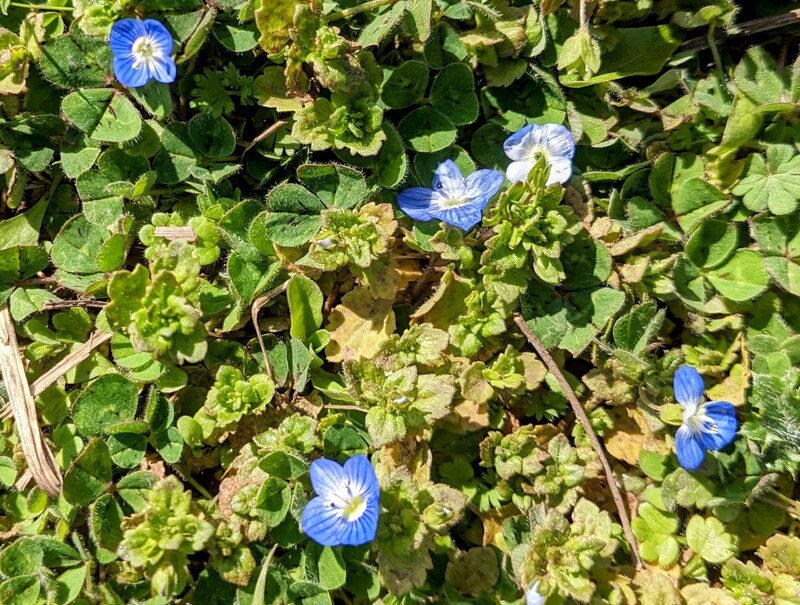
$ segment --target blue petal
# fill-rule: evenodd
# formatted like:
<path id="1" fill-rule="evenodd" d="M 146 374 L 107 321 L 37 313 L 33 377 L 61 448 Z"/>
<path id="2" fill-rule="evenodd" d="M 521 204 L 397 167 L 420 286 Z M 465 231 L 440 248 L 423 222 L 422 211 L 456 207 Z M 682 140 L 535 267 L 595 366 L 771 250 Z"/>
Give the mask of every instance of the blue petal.
<path id="1" fill-rule="evenodd" d="M 174 61 L 170 56 L 161 60 L 154 61 L 151 71 L 152 77 L 159 82 L 167 84 L 174 82 L 176 77 L 176 65 Z"/>
<path id="2" fill-rule="evenodd" d="M 458 167 L 453 161 L 448 159 L 439 165 L 436 170 L 433 179 L 433 190 L 440 191 L 445 195 L 455 197 L 461 196 L 464 192 L 464 179 Z"/>
<path id="3" fill-rule="evenodd" d="M 152 37 L 154 41 L 161 49 L 165 56 L 168 56 L 172 54 L 173 44 L 173 40 L 172 36 L 165 26 L 157 20 L 151 19 L 147 19 L 142 24 L 147 33 Z"/>
<path id="4" fill-rule="evenodd" d="M 359 546 L 365 544 L 374 540 L 377 531 L 378 521 L 378 516 L 377 503 L 365 510 L 361 517 L 353 521 L 349 522 L 345 521 L 343 526 L 340 530 L 338 537 L 340 541 L 338 543 L 342 545 L 353 546 Z"/>
<path id="5" fill-rule="evenodd" d="M 485 197 L 487 200 L 492 198 L 500 188 L 505 180 L 505 176 L 500 171 L 484 169 L 476 171 L 468 176 L 465 183 L 467 196 L 471 198 Z"/>
<path id="6" fill-rule="evenodd" d="M 343 518 L 339 509 L 331 505 L 329 501 L 319 496 L 311 500 L 304 509 L 301 520 L 301 527 L 308 536 L 316 542 L 324 546 L 334 546 L 342 544 L 342 538 L 348 524 Z"/>
<path id="7" fill-rule="evenodd" d="M 379 497 L 379 486 L 376 474 L 368 458 L 363 455 L 356 455 L 346 461 L 343 468 L 346 475 L 350 481 L 351 486 L 361 494 L 364 498 L 374 498 L 376 501 Z"/>
<path id="8" fill-rule="evenodd" d="M 113 61 L 113 69 L 117 80 L 124 86 L 131 88 L 136 88 L 145 85 L 150 79 L 150 75 L 146 69 L 133 69 L 134 59 L 131 57 L 116 57 Z"/>
<path id="9" fill-rule="evenodd" d="M 548 149 L 551 155 L 564 157 L 571 160 L 574 156 L 576 147 L 575 142 L 570 132 L 566 127 L 556 124 L 545 124 L 543 127 L 543 135 Z"/>
<path id="10" fill-rule="evenodd" d="M 344 490 L 346 494 L 347 476 L 342 466 L 333 461 L 322 458 L 313 461 L 309 472 L 312 485 L 317 495 L 326 498 L 333 495 L 340 495 Z"/>
<path id="11" fill-rule="evenodd" d="M 702 406 L 701 412 L 710 418 L 715 423 L 716 431 L 703 431 L 701 435 L 703 447 L 708 450 L 719 450 L 724 448 L 734 440 L 738 427 L 738 422 L 736 416 L 735 408 L 730 402 L 717 401 L 713 401 Z"/>
<path id="12" fill-rule="evenodd" d="M 702 463 L 705 456 L 705 451 L 701 444 L 701 436 L 692 433 L 686 426 L 681 426 L 676 433 L 675 438 L 675 449 L 679 463 L 685 470 L 696 470 Z"/>
<path id="13" fill-rule="evenodd" d="M 125 57 L 130 56 L 131 50 L 133 45 L 138 38 L 145 34 L 145 29 L 141 21 L 129 18 L 118 21 L 112 26 L 109 38 L 109 44 L 113 52 L 116 57 Z"/>
<path id="14" fill-rule="evenodd" d="M 529 124 L 507 138 L 503 145 L 505 153 L 511 160 L 519 161 L 528 157 L 528 135 L 535 125 Z"/>
<path id="15" fill-rule="evenodd" d="M 433 199 L 437 198 L 438 194 L 431 189 L 419 187 L 414 187 L 405 190 L 398 195 L 397 202 L 401 209 L 410 217 L 418 221 L 426 221 L 433 218 L 430 209 Z"/>
<path id="16" fill-rule="evenodd" d="M 487 198 L 481 198 L 468 205 L 453 208 L 439 209 L 432 211 L 433 216 L 449 224 L 460 228 L 467 231 L 477 224 L 482 220 L 482 211 L 488 202 Z"/>
<path id="17" fill-rule="evenodd" d="M 693 406 L 697 406 L 702 398 L 705 388 L 703 380 L 697 371 L 691 366 L 684 365 L 677 370 L 674 376 L 674 391 L 676 400 L 682 405 L 688 407 Z"/>

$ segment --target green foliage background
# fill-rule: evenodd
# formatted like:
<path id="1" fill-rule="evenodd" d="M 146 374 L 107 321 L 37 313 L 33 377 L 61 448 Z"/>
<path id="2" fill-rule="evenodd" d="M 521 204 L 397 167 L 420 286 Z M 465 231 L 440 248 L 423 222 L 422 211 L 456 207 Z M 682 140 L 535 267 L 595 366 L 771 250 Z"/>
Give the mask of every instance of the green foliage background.
<path id="1" fill-rule="evenodd" d="M 790 2 L 711 0 L 399 0 L 289 2 L 285 0 L 52 0 L 40 5 L 0 0 L 0 301 L 8 305 L 24 348 L 29 383 L 79 348 L 95 330 L 113 336 L 36 398 L 39 421 L 64 477 L 63 493 L 53 499 L 25 478 L 26 463 L 11 419 L 0 423 L 0 602 L 8 605 L 123 603 L 217 605 L 283 603 L 523 603 L 525 590 L 536 581 L 548 604 L 800 604 L 800 234 L 799 60 Z M 543 163 L 533 170 L 530 187 L 507 185 L 470 234 L 434 221 L 415 224 L 393 204 L 399 190 L 430 185 L 435 166 L 450 157 L 466 174 L 477 168 L 506 168 L 503 140 L 528 123 L 564 123 L 578 142 L 573 178 L 564 186 L 546 187 Z M 360 452 L 371 456 L 381 484 L 381 518 L 375 542 L 358 548 L 321 548 L 302 534 L 298 521 L 312 493 L 307 466 L 320 455 L 341 461 Z M 677 466 L 673 436 L 681 415 L 672 392 L 673 372 L 684 362 L 704 374 L 708 397 L 734 403 L 741 427 L 735 442 L 691 474 Z M 127 91 L 114 81 L 107 35 L 115 20 L 135 16 L 161 20 L 174 36 L 178 80 Z M 511 320 L 520 314 L 558 362 L 584 404 L 626 495 L 644 568 L 636 569 L 596 456 L 560 389 Z"/>

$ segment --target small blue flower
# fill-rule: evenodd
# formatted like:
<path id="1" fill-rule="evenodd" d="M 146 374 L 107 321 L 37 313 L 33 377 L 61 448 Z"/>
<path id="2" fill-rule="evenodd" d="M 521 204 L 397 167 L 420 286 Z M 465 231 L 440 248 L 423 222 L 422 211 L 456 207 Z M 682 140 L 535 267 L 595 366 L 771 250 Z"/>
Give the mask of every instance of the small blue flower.
<path id="1" fill-rule="evenodd" d="M 112 26 L 109 42 L 114 56 L 113 67 L 116 78 L 123 85 L 129 88 L 137 88 L 145 85 L 152 79 L 165 83 L 173 83 L 176 77 L 176 65 L 172 57 L 173 39 L 166 27 L 156 20 L 150 19 L 143 21 L 130 18 L 118 21 Z"/>
<path id="2" fill-rule="evenodd" d="M 504 150 L 506 154 L 512 161 L 506 171 L 506 176 L 512 183 L 527 180 L 529 173 L 540 157 L 544 157 L 550 168 L 550 173 L 546 184 L 563 183 L 568 181 L 572 173 L 572 162 L 575 152 L 575 142 L 569 130 L 562 125 L 552 124 L 539 125 L 531 124 L 524 127 L 504 141 Z"/>
<path id="3" fill-rule="evenodd" d="M 545 601 L 545 597 L 538 592 L 539 580 L 530 586 L 530 588 L 526 592 L 526 605 L 544 605 Z"/>
<path id="4" fill-rule="evenodd" d="M 476 171 L 464 179 L 456 164 L 451 160 L 445 160 L 435 171 L 432 189 L 420 187 L 409 188 L 398 195 L 397 202 L 401 209 L 409 216 L 418 221 L 438 219 L 467 231 L 481 221 L 483 210 L 505 181 L 503 174 L 498 171 L 485 169 Z"/>
<path id="5" fill-rule="evenodd" d="M 380 490 L 376 475 L 367 457 L 363 455 L 357 455 L 346 461 L 343 467 L 334 461 L 319 458 L 313 462 L 310 469 L 310 476 L 313 488 L 317 494 L 305 507 L 301 521 L 303 531 L 316 542 L 324 546 L 333 546 L 340 545 L 357 546 L 373 541 L 377 530 Z"/>
<path id="6" fill-rule="evenodd" d="M 738 428 L 738 424 L 734 407 L 730 402 L 712 401 L 701 405 L 705 387 L 702 378 L 694 368 L 684 365 L 677 370 L 674 377 L 674 391 L 676 399 L 684 408 L 683 423 L 676 433 L 675 440 L 675 448 L 679 463 L 685 470 L 695 470 L 702 464 L 706 450 L 716 451 L 725 447 L 733 441 Z"/>

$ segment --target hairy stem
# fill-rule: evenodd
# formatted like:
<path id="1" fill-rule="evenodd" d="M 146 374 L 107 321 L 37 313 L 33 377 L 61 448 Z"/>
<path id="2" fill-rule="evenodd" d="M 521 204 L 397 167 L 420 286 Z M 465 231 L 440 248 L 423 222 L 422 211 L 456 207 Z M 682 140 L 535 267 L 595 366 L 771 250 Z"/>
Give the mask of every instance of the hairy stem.
<path id="1" fill-rule="evenodd" d="M 368 1 L 358 6 L 331 13 L 328 17 L 328 21 L 332 21 L 349 18 L 361 13 L 385 6 L 393 4 L 398 0 L 368 0 Z"/>

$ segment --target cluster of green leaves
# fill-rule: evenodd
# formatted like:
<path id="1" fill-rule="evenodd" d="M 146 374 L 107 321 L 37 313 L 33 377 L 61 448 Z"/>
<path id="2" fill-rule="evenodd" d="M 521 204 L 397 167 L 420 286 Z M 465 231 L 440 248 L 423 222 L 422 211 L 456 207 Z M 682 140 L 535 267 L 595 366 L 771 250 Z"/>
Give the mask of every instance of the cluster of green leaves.
<path id="1" fill-rule="evenodd" d="M 786 12 L 785 3 L 675 0 L 415 0 L 296 2 L 285 0 L 50 0 L 37 6 L 0 0 L 0 297 L 16 322 L 43 432 L 65 479 L 63 493 L 54 499 L 30 483 L 14 422 L 0 420 L 0 602 L 18 605 L 188 602 L 197 605 L 291 603 L 519 603 L 535 581 L 548 603 L 703 604 L 798 604 L 800 487 L 800 147 L 797 143 L 800 70 L 791 29 L 774 36 L 740 23 Z M 436 221 L 414 223 L 393 204 L 398 190 L 431 185 L 436 166 L 450 158 L 465 176 L 480 168 L 506 169 L 503 140 L 531 122 L 566 124 L 577 143 L 572 179 L 548 187 L 546 156 L 523 183 L 506 184 L 470 233 Z M 342 461 L 356 454 L 370 455 L 381 485 L 381 512 L 376 540 L 359 548 L 320 547 L 301 531 L 302 511 L 313 494 L 308 467 L 319 456 Z M 689 474 L 674 457 L 674 434 L 683 417 L 671 388 L 674 371 L 685 362 L 705 376 L 708 398 L 732 402 L 742 427 L 734 443 Z M 108 34 L 115 20 L 136 16 L 161 20 L 173 36 L 178 80 L 127 90 L 115 83 Z M 518 313 L 554 357 L 583 404 L 633 508 L 632 530 L 647 568 L 637 571 L 587 433 L 574 422 L 559 384 L 515 328 Z M 42 391 L 35 382 L 61 361 L 69 367 Z M 111 337 L 87 354 L 96 330 Z"/>

